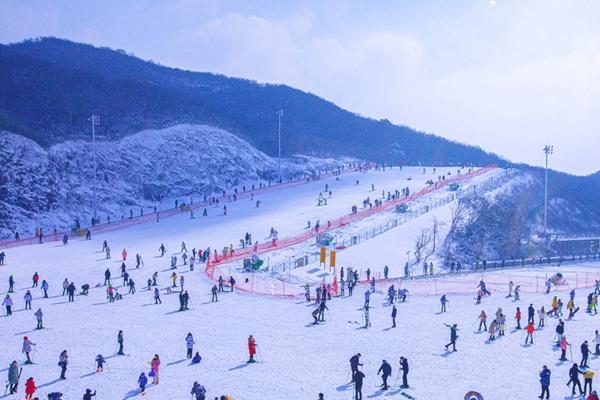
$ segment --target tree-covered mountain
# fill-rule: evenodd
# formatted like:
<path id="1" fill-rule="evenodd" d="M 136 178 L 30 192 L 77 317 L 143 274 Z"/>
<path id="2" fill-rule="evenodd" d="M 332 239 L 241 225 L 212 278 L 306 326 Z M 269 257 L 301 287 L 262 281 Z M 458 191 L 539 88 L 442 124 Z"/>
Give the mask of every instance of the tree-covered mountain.
<path id="1" fill-rule="evenodd" d="M 475 164 L 502 163 L 501 159 L 476 147 L 464 145 L 385 121 L 377 121 L 356 115 L 314 95 L 282 85 L 269 85 L 207 73 L 193 72 L 170 68 L 137 58 L 122 51 L 96 47 L 54 38 L 45 38 L 0 46 L 0 128 L 21 134 L 46 147 L 69 139 L 90 138 L 88 117 L 92 113 L 100 114 L 102 119 L 98 132 L 105 139 L 114 139 L 149 128 L 162 128 L 179 123 L 207 124 L 225 129 L 238 135 L 269 155 L 277 155 L 277 129 L 276 110 L 284 109 L 283 130 L 283 154 L 345 155 L 378 161 L 433 164 L 459 164 L 467 161 Z"/>

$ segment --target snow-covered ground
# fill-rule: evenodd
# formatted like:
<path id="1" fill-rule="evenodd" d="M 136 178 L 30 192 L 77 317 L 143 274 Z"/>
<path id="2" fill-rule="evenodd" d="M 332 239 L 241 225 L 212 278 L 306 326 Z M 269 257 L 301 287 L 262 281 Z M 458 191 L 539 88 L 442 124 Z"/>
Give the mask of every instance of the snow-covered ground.
<path id="1" fill-rule="evenodd" d="M 147 363 L 156 352 L 162 360 L 159 386 L 150 386 L 145 397 L 156 399 L 186 399 L 195 380 L 207 387 L 209 399 L 226 393 L 237 399 L 315 399 L 320 391 L 329 399 L 352 399 L 348 359 L 357 352 L 362 353 L 366 380 L 363 392 L 366 398 L 402 398 L 397 386 L 384 393 L 377 388 L 381 381 L 376 374 L 382 359 L 387 359 L 394 369 L 393 384 L 400 355 L 406 356 L 410 362 L 409 393 L 419 399 L 461 399 L 468 390 L 479 390 L 486 399 L 529 399 L 539 395 L 538 372 L 545 363 L 553 371 L 552 398 L 564 398 L 571 391 L 565 386 L 569 363 L 558 363 L 559 353 L 551 344 L 556 320 L 548 319 L 546 328 L 538 332 L 533 346 L 525 346 L 521 331 L 513 331 L 515 306 L 520 306 L 525 315 L 528 304 L 550 307 L 551 296 L 526 290 L 518 304 L 504 297 L 505 272 L 484 272 L 483 277 L 495 282 L 493 295 L 476 306 L 473 294 L 449 295 L 448 313 L 439 314 L 439 295 L 455 277 L 442 278 L 437 296 L 410 296 L 407 303 L 398 305 L 398 328 L 391 329 L 390 309 L 383 296 L 388 287 L 380 282 L 371 300 L 371 327 L 365 330 L 353 321 L 361 323 L 364 286 L 358 287 L 353 297 L 331 299 L 325 324 L 311 325 L 313 304 L 237 292 L 220 295 L 218 303 L 210 303 L 211 282 L 200 265 L 193 273 L 180 265 L 177 272 L 185 277 L 185 288 L 191 296 L 191 310 L 179 313 L 177 293 L 166 294 L 170 273 L 168 256 L 179 251 L 183 240 L 189 249 L 235 245 L 248 230 L 255 240 L 264 241 L 273 225 L 282 237 L 303 233 L 307 220 L 336 218 L 348 213 L 351 206 L 372 195 L 371 182 L 378 193 L 408 186 L 415 192 L 433 175 L 419 167 L 343 175 L 340 181 L 331 178 L 261 195 L 262 204 L 258 209 L 248 200 L 229 203 L 227 217 L 216 207 L 210 208 L 208 217 L 191 219 L 186 214 L 96 236 L 90 241 L 75 238 L 66 247 L 56 242 L 8 249 L 6 266 L 0 267 L 0 286 L 5 292 L 9 274 L 15 275 L 15 315 L 0 318 L 0 364 L 6 368 L 11 360 L 25 361 L 20 347 L 24 334 L 38 344 L 33 366 L 24 366 L 20 394 L 26 377 L 35 377 L 41 398 L 51 391 L 62 391 L 67 399 L 80 399 L 86 388 L 98 389 L 98 399 L 125 399 L 137 397 L 137 376 L 150 370 Z M 446 220 L 449 204 L 339 253 L 339 265 L 390 265 L 396 277 L 406 257 L 404 248 L 397 243 L 412 243 L 415 231 L 430 224 L 433 215 Z M 130 253 L 126 265 L 139 290 L 133 295 L 124 294 L 123 300 L 108 304 L 102 284 L 106 267 L 118 278 L 122 248 Z M 494 342 L 486 342 L 487 335 L 475 333 L 474 322 L 483 308 L 491 318 L 499 306 L 507 314 L 506 336 Z M 580 343 L 592 339 L 598 318 L 581 312 L 567 324 L 566 336 L 573 345 L 573 354 L 578 361 Z M 23 310 L 23 296 L 35 271 L 50 283 L 50 299 L 42 299 L 40 289 L 34 289 L 33 311 L 42 307 L 46 329 L 36 332 L 33 312 Z M 62 296 L 61 282 L 67 278 L 79 288 L 86 282 L 92 287 L 88 296 L 76 296 L 74 304 Z M 190 331 L 203 358 L 199 366 L 190 366 L 185 357 L 185 337 Z M 155 306 L 151 292 L 142 289 L 154 271 L 158 271 L 163 304 Z M 458 353 L 446 353 L 443 347 L 449 340 L 449 330 L 443 323 L 459 323 Z M 260 348 L 258 364 L 247 365 L 247 337 L 253 334 Z M 69 351 L 70 363 L 66 381 L 59 381 L 58 354 L 65 349 Z M 598 275 L 592 264 L 559 269 L 585 274 L 590 286 Z M 545 269 L 510 271 L 512 279 L 530 282 L 533 275 L 545 275 Z M 316 198 L 328 182 L 333 192 L 327 206 L 316 207 Z M 114 356 L 118 329 L 124 330 L 126 356 Z M 109 358 L 106 372 L 94 374 L 94 358 L 99 353 Z M 101 250 L 103 239 L 111 245 L 113 258 L 106 261 Z M 576 303 L 583 306 L 589 289 L 577 289 Z M 135 253 L 143 255 L 144 267 L 135 270 Z M 158 247 L 163 242 L 168 250 L 166 257 L 158 257 Z M 557 292 L 566 304 L 568 291 Z M 598 362 L 592 357 L 591 368 Z M 236 273 L 239 282 L 245 277 Z"/>

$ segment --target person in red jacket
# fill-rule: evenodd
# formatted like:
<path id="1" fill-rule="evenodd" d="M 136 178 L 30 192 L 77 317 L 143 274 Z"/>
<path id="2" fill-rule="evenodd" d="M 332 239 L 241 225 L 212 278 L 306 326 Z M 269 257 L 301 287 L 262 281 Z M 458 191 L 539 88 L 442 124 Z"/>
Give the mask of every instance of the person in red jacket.
<path id="1" fill-rule="evenodd" d="M 587 398 L 587 400 L 600 400 L 596 391 L 593 391 Z"/>
<path id="2" fill-rule="evenodd" d="M 521 312 L 519 307 L 518 306 L 516 310 L 516 314 L 515 318 L 517 322 L 517 326 L 516 329 L 521 329 L 520 323 L 521 319 Z"/>
<path id="3" fill-rule="evenodd" d="M 34 380 L 32 377 L 28 378 L 25 384 L 25 394 L 26 394 L 25 398 L 26 400 L 30 400 L 33 398 L 33 394 L 36 392 L 37 388 L 35 384 Z"/>
<path id="4" fill-rule="evenodd" d="M 257 362 L 254 360 L 254 356 L 256 353 L 256 347 L 257 345 L 252 335 L 250 335 L 248 339 L 248 343 L 249 359 L 247 362 L 248 363 L 252 363 Z"/>
<path id="5" fill-rule="evenodd" d="M 529 322 L 526 328 L 527 333 L 526 338 L 525 344 L 527 344 L 527 341 L 530 340 L 530 343 L 533 344 L 533 335 L 535 331 L 535 328 L 533 322 Z"/>

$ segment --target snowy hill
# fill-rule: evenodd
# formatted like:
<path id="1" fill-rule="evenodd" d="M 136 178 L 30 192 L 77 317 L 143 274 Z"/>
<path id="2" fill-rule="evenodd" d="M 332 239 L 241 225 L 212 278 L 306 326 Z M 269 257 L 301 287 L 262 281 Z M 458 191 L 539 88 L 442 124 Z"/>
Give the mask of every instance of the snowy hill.
<path id="1" fill-rule="evenodd" d="M 274 182 L 279 174 L 277 160 L 269 157 L 238 137 L 218 128 L 201 125 L 178 125 L 160 130 L 146 130 L 119 140 L 97 142 L 97 194 L 98 214 L 104 222 L 108 214 L 113 221 L 129 214 L 130 208 L 138 215 L 142 206 L 149 212 L 155 204 L 159 209 L 173 207 L 172 200 L 179 197 L 182 202 L 188 202 L 194 195 L 198 201 L 205 194 L 219 193 L 223 190 L 231 191 L 235 186 Z M 91 142 L 69 141 L 45 149 L 26 137 L 0 131 L 0 165 L 7 166 L 0 172 L 0 238 L 12 237 L 15 231 L 32 233 L 36 226 L 43 226 L 48 233 L 55 225 L 59 230 L 71 227 L 76 217 L 86 224 L 93 214 L 94 194 L 92 151 Z M 340 161 L 297 156 L 282 161 L 282 176 L 294 178 L 315 173 L 317 169 L 341 165 Z"/>

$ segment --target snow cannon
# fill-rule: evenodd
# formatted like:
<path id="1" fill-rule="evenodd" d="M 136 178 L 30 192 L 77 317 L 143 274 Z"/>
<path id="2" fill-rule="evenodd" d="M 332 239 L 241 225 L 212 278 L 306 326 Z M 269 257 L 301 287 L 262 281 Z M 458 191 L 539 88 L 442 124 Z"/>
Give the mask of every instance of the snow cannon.
<path id="1" fill-rule="evenodd" d="M 395 212 L 400 213 L 406 213 L 408 210 L 408 205 L 404 203 L 400 204 L 395 206 Z"/>
<path id="2" fill-rule="evenodd" d="M 244 271 L 249 271 L 247 272 L 255 271 L 259 270 L 262 265 L 264 264 L 264 261 L 259 258 L 256 254 L 254 254 L 249 258 L 244 259 L 243 264 Z"/>
<path id="3" fill-rule="evenodd" d="M 457 183 L 452 183 L 448 185 L 449 190 L 452 191 L 458 191 L 460 189 L 460 185 Z"/>
<path id="4" fill-rule="evenodd" d="M 316 240 L 317 244 L 321 247 L 326 247 L 330 246 L 333 242 L 334 239 L 333 236 L 327 233 L 322 233 L 317 236 Z"/>

